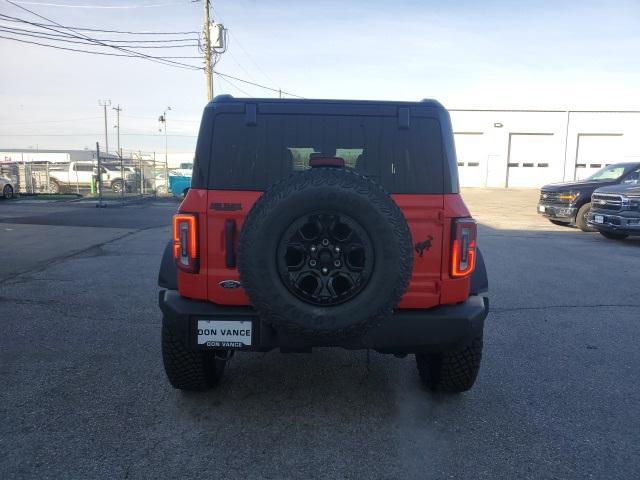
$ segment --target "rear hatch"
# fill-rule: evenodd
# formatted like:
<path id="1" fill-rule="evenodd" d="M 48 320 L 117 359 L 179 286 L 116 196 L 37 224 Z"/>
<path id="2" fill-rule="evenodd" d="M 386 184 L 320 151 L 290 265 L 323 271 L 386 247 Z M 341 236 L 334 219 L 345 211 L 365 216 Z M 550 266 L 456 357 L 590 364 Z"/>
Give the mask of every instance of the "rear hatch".
<path id="1" fill-rule="evenodd" d="M 201 127 L 193 187 L 182 208 L 189 203 L 189 198 L 201 197 L 207 207 L 200 209 L 199 238 L 206 243 L 201 252 L 199 276 L 206 275 L 206 299 L 217 304 L 246 305 L 250 303 L 241 286 L 235 259 L 238 239 L 245 218 L 254 203 L 269 186 L 290 175 L 308 168 L 311 155 L 315 153 L 343 158 L 346 168 L 355 170 L 381 184 L 391 195 L 403 212 L 409 224 L 415 248 L 413 271 L 410 284 L 399 307 L 427 308 L 440 304 L 442 278 L 448 271 L 449 248 L 443 248 L 444 236 L 449 243 L 451 223 L 445 218 L 445 198 L 451 196 L 451 173 L 447 169 L 441 122 L 442 106 L 438 109 L 418 104 L 406 108 L 400 105 L 291 104 L 277 103 L 233 105 L 233 108 L 207 109 L 210 116 Z M 200 141 L 205 135 L 212 141 L 205 145 Z M 200 167 L 205 161 L 208 168 Z M 198 174 L 206 178 L 196 179 Z"/>

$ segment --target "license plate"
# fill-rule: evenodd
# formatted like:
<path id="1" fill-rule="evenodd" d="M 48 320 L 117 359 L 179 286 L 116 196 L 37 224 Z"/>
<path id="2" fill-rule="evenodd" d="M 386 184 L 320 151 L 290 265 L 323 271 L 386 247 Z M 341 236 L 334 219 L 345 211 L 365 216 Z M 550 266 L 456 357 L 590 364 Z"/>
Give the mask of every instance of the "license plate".
<path id="1" fill-rule="evenodd" d="M 546 209 L 545 206 L 541 205 L 539 205 L 538 208 L 539 213 L 544 213 Z"/>
<path id="2" fill-rule="evenodd" d="M 594 215 L 594 223 L 603 224 L 604 222 L 604 216 L 602 215 Z"/>
<path id="3" fill-rule="evenodd" d="M 231 347 L 239 348 L 251 345 L 252 337 L 252 322 L 249 320 L 234 321 L 228 320 L 197 320 L 197 342 L 199 346 L 216 347 Z"/>

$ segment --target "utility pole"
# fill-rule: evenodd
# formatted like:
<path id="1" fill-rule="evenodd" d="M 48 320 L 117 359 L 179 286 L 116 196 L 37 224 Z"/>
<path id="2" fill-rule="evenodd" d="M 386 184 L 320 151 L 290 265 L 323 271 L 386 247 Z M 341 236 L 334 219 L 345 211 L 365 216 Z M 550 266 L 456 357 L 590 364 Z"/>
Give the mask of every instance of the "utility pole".
<path id="1" fill-rule="evenodd" d="M 167 108 L 159 118 L 159 121 L 163 124 L 164 128 L 165 144 L 165 176 L 167 191 L 169 190 L 169 186 L 168 163 L 168 146 L 167 123 L 167 111 L 171 111 L 171 107 L 169 105 Z"/>
<path id="2" fill-rule="evenodd" d="M 122 157 L 122 155 L 120 143 L 120 113 L 122 109 L 118 103 L 117 107 L 113 107 L 113 108 L 117 113 L 116 130 L 117 128 L 117 152 L 118 156 Z"/>
<path id="3" fill-rule="evenodd" d="M 122 184 L 121 195 L 122 202 L 124 202 L 124 199 L 126 187 L 126 179 L 124 173 L 122 153 L 120 142 L 120 113 L 122 109 L 118 103 L 117 107 L 112 107 L 117 113 L 117 121 L 116 125 L 117 133 L 117 154 L 119 158 L 120 162 L 121 172 L 121 180 Z"/>
<path id="4" fill-rule="evenodd" d="M 205 62 L 205 73 L 207 77 L 207 96 L 209 102 L 214 98 L 213 86 L 213 76 L 212 53 L 210 23 L 210 0 L 203 0 L 204 6 L 204 38 L 205 44 L 204 48 Z"/>
<path id="5" fill-rule="evenodd" d="M 101 175 L 101 166 L 100 151 L 99 142 L 96 142 L 97 171 L 98 172 L 97 179 L 97 186 L 99 198 L 98 202 L 96 207 L 101 208 L 107 206 L 103 202 L 102 186 Z M 106 112 L 106 107 L 105 110 Z"/>
<path id="6" fill-rule="evenodd" d="M 107 115 L 107 106 L 111 106 L 111 100 L 99 100 L 99 106 L 102 106 L 104 111 L 104 119 L 105 141 L 105 154 L 108 155 L 108 136 Z"/>

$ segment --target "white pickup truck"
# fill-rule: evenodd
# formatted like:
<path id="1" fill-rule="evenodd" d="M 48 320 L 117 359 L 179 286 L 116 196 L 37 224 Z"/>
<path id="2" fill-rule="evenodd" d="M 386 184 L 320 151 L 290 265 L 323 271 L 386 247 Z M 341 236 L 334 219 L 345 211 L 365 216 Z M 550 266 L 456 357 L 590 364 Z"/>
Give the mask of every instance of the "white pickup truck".
<path id="1" fill-rule="evenodd" d="M 65 191 L 71 191 L 90 188 L 93 180 L 97 173 L 97 164 L 90 162 L 69 162 L 71 163 L 57 166 L 52 165 L 49 169 L 49 182 L 48 189 L 49 193 L 59 193 Z M 101 179 L 103 188 L 106 188 L 118 193 L 126 186 L 128 189 L 135 182 L 136 174 L 130 167 L 124 167 L 124 182 L 121 173 L 121 169 L 119 165 L 106 164 L 100 166 L 101 172 Z"/>

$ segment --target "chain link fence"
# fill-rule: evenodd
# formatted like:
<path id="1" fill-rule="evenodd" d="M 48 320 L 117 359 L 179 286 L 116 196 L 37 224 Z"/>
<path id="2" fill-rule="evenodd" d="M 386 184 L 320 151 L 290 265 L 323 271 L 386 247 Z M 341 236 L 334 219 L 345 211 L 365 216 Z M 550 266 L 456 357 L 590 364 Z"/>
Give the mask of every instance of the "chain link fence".
<path id="1" fill-rule="evenodd" d="M 57 162 L 41 161 L 19 162 L 0 162 L 0 174 L 11 179 L 15 186 L 16 193 L 24 195 L 57 195 L 62 194 L 109 199 L 124 199 L 137 197 L 160 196 L 170 196 L 168 165 L 163 161 L 156 161 L 154 154 L 147 154 L 140 152 L 131 152 L 120 157 L 111 154 L 92 161 L 77 161 Z"/>

